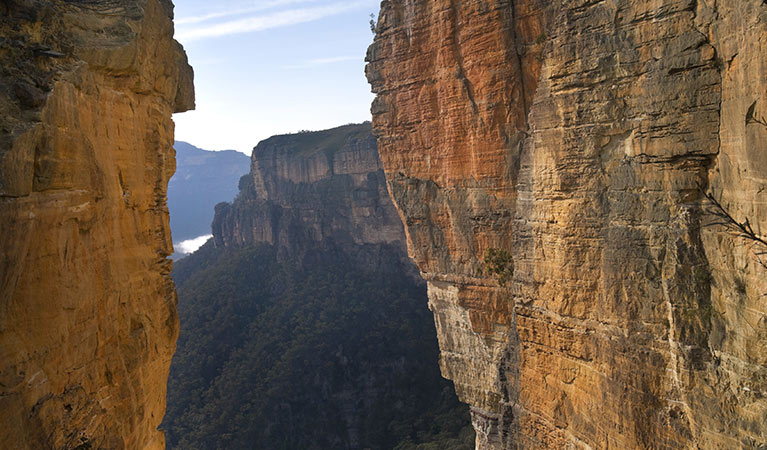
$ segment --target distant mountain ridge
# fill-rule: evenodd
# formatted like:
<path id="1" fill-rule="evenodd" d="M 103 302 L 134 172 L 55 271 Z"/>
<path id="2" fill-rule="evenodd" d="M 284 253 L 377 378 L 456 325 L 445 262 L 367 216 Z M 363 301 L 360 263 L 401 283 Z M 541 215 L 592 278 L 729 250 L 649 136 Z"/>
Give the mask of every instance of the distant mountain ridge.
<path id="1" fill-rule="evenodd" d="M 183 141 L 176 141 L 174 146 L 176 151 L 176 172 L 169 182 L 168 191 L 168 205 L 170 212 L 170 225 L 174 244 L 201 236 L 211 234 L 210 226 L 213 218 L 214 206 L 219 202 L 232 201 L 238 191 L 238 179 L 250 171 L 250 159 L 247 155 L 233 150 L 215 151 L 205 150 Z"/>

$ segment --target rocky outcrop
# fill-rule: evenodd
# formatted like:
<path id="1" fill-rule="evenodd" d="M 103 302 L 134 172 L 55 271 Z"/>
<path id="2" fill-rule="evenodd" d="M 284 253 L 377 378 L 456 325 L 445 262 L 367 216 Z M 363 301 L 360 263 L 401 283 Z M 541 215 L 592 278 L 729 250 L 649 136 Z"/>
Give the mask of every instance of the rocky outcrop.
<path id="1" fill-rule="evenodd" d="M 172 6 L 169 0 L 96 1 L 76 0 L 59 1 L 11 0 L 0 5 L 0 110 L 0 235 L 0 438 L 3 448 L 164 448 L 164 437 L 157 429 L 164 413 L 166 380 L 178 330 L 174 288 L 169 276 L 171 245 L 165 196 L 167 183 L 174 170 L 172 113 L 193 108 L 192 73 L 181 46 L 173 40 Z"/>
<path id="2" fill-rule="evenodd" d="M 455 382 L 460 398 L 472 406 L 478 448 L 759 448 L 767 446 L 767 272 L 757 261 L 753 244 L 712 223 L 700 186 L 717 196 L 739 222 L 748 218 L 756 233 L 767 235 L 767 126 L 760 117 L 767 115 L 767 6 L 761 1 L 726 2 L 714 0 L 592 1 L 399 0 L 382 2 L 375 41 L 368 51 L 367 75 L 377 95 L 372 107 L 374 128 L 390 192 L 405 224 L 409 251 L 426 278 L 440 340 L 442 373 Z M 514 274 L 502 287 L 484 260 L 489 248 L 508 256 L 505 270 Z"/>
<path id="3" fill-rule="evenodd" d="M 212 226 L 215 245 L 237 247 L 258 243 L 274 244 L 281 254 L 296 257 L 309 249 L 329 243 L 344 246 L 349 252 L 363 244 L 393 244 L 404 249 L 402 225 L 386 189 L 385 178 L 378 159 L 376 140 L 372 135 L 370 123 L 348 125 L 328 130 L 275 136 L 261 142 L 253 149 L 250 177 L 241 181 L 239 195 L 232 204 L 222 203 L 218 205 Z"/>

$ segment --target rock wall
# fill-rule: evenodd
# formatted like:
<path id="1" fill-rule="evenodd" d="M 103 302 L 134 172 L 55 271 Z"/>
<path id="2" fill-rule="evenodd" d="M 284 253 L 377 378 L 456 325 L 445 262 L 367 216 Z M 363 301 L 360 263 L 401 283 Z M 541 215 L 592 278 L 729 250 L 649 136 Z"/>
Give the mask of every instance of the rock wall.
<path id="1" fill-rule="evenodd" d="M 673 0 L 546 1 L 542 0 L 384 0 L 365 72 L 377 96 L 372 106 L 374 128 L 390 192 L 405 224 L 409 251 L 428 282 L 430 302 L 437 323 L 443 375 L 453 380 L 461 399 L 472 406 L 478 449 L 533 448 L 767 448 L 767 271 L 754 255 L 760 248 L 716 225 L 699 187 L 716 195 L 739 222 L 748 219 L 758 235 L 767 235 L 767 125 L 762 118 L 767 115 L 767 4 L 761 1 Z M 484 261 L 489 248 L 508 253 L 513 277 L 501 286 Z"/>
<path id="2" fill-rule="evenodd" d="M 212 227 L 215 245 L 238 247 L 256 243 L 275 244 L 280 253 L 296 257 L 306 250 L 331 241 L 336 245 L 343 245 L 350 250 L 362 244 L 391 244 L 404 250 L 402 224 L 389 197 L 370 123 L 365 123 L 316 132 L 305 132 L 289 135 L 274 136 L 259 143 L 252 152 L 250 177 L 240 180 L 240 194 L 232 204 L 224 203 L 218 204 Z"/>
<path id="3" fill-rule="evenodd" d="M 2 448 L 98 448 L 121 449 L 164 448 L 164 437 L 157 429 L 164 413 L 166 382 L 178 329 L 174 287 L 169 275 L 172 263 L 165 258 L 172 252 L 165 195 L 167 183 L 174 170 L 172 113 L 193 109 L 192 73 L 181 46 L 173 40 L 172 5 L 168 0 L 99 1 L 71 0 L 64 1 L 12 0 L 0 4 L 0 130 L 0 395 L 0 441 Z"/>

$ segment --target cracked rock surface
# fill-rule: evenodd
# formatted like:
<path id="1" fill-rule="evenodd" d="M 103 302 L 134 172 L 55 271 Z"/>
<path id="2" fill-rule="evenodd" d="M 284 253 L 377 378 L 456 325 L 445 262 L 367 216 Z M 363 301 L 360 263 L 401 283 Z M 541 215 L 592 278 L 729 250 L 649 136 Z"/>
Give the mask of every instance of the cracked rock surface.
<path id="1" fill-rule="evenodd" d="M 767 113 L 767 8 L 763 1 L 671 0 L 545 1 L 541 0 L 384 0 L 366 72 L 375 93 L 373 123 L 390 192 L 405 224 L 409 252 L 429 284 L 429 301 L 437 324 L 443 375 L 454 381 L 460 398 L 472 406 L 478 449 L 537 448 L 617 448 L 710 449 L 767 447 L 767 272 L 757 259 L 753 244 L 712 223 L 700 187 L 718 197 L 738 221 L 747 219 L 760 236 L 767 234 L 767 127 L 759 122 Z M 486 270 L 484 258 L 489 248 L 507 251 L 514 274 L 502 287 Z"/>
<path id="2" fill-rule="evenodd" d="M 0 252 L 0 448 L 95 448 L 124 449 L 164 448 L 164 437 L 157 429 L 164 413 L 167 376 L 178 330 L 175 294 L 167 258 L 172 251 L 166 202 L 167 183 L 175 169 L 171 114 L 193 108 L 192 72 L 181 46 L 173 40 L 172 5 L 169 0 L 77 1 L 9 0 L 0 5 Z"/>

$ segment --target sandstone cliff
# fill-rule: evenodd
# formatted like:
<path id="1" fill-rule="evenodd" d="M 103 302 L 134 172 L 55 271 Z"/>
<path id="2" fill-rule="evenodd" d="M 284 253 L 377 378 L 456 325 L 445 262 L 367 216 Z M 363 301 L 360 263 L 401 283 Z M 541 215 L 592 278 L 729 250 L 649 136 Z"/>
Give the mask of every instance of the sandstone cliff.
<path id="1" fill-rule="evenodd" d="M 767 126 L 761 118 L 767 114 L 767 4 L 760 0 L 545 1 L 541 0 L 395 0 L 382 2 L 375 42 L 369 49 L 367 75 L 377 96 L 371 110 L 389 190 L 405 223 L 409 251 L 429 284 L 430 305 L 437 321 L 443 375 L 455 381 L 460 398 L 472 406 L 478 448 L 764 448 L 767 442 L 767 271 L 756 261 L 752 244 L 711 222 L 699 185 L 720 199 L 739 222 L 748 218 L 758 234 L 767 235 Z M 514 277 L 502 287 L 482 262 L 488 248 L 509 253 Z"/>
<path id="2" fill-rule="evenodd" d="M 298 255 L 305 250 L 327 242 L 344 246 L 349 250 L 363 244 L 393 244 L 404 249 L 402 225 L 386 189 L 385 178 L 379 162 L 375 138 L 371 135 L 371 123 L 365 123 L 316 132 L 309 132 L 271 137 L 258 144 L 252 153 L 250 178 L 241 179 L 239 196 L 232 204 L 224 203 L 217 205 L 212 228 L 216 246 L 241 246 L 257 243 L 274 244 L 282 254 Z"/>
<path id="3" fill-rule="evenodd" d="M 178 329 L 173 282 L 169 279 L 171 246 L 165 197 L 167 183 L 174 170 L 172 113 L 193 108 L 192 73 L 181 46 L 173 40 L 172 5 L 169 0 L 94 1 L 86 0 L 10 0 L 0 5 L 0 129 L 0 413 L 0 447 L 5 448 L 131 448 L 164 448 L 164 436 L 156 430 L 164 414 L 166 379 Z"/>

